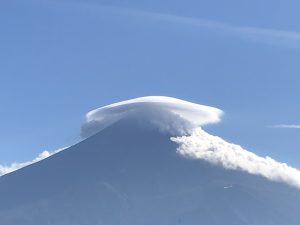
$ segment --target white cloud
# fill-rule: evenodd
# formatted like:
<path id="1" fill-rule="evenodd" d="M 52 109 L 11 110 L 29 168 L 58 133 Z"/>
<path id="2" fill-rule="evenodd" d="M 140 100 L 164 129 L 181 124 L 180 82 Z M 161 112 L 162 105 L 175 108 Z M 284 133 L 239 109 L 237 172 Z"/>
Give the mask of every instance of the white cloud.
<path id="1" fill-rule="evenodd" d="M 50 152 L 46 150 L 39 154 L 37 157 L 30 161 L 19 163 L 20 162 L 15 162 L 9 165 L 0 165 L 0 176 L 7 174 L 22 168 L 28 166 L 32 164 L 40 161 L 67 148 L 69 147 L 63 147 L 65 148 L 61 148 L 54 151 Z"/>
<path id="2" fill-rule="evenodd" d="M 185 16 L 180 16 L 172 14 L 159 13 L 151 12 L 128 8 L 122 8 L 105 6 L 97 4 L 86 3 L 74 4 L 73 2 L 74 7 L 76 5 L 82 9 L 84 5 L 84 7 L 89 7 L 95 9 L 99 9 L 112 12 L 112 13 L 116 12 L 118 15 L 122 14 L 148 18 L 162 22 L 163 21 L 170 23 L 175 23 L 179 25 L 189 26 L 192 28 L 199 29 L 202 31 L 214 33 L 220 36 L 242 39 L 248 41 L 260 42 L 269 45 L 287 47 L 295 49 L 296 48 L 300 48 L 300 31 L 294 31 L 279 29 L 263 28 L 251 26 L 247 26 L 237 25 L 217 21 Z"/>
<path id="3" fill-rule="evenodd" d="M 81 135 L 84 138 L 88 137 L 98 132 L 107 126 L 127 116 L 142 117 L 158 127 L 163 131 L 167 131 L 173 134 L 186 134 L 192 127 L 205 125 L 207 124 L 219 122 L 223 112 L 216 108 L 197 104 L 170 97 L 160 96 L 148 96 L 124 101 L 106 106 L 90 111 L 86 116 L 86 121 L 83 125 Z"/>
<path id="4" fill-rule="evenodd" d="M 295 187 L 300 188 L 300 171 L 295 168 L 289 166 L 285 163 L 279 162 L 269 157 L 261 157 L 242 148 L 241 146 L 229 143 L 218 137 L 207 133 L 200 128 L 196 128 L 191 136 L 175 137 L 170 139 L 180 145 L 177 150 L 179 154 L 189 158 L 205 160 L 213 164 L 219 165 L 227 169 L 244 171 L 253 174 L 262 176 L 270 180 L 275 181 L 284 182 Z"/>
<path id="5" fill-rule="evenodd" d="M 300 125 L 296 124 L 281 124 L 279 125 L 274 125 L 269 127 L 272 128 L 281 128 L 296 129 L 300 129 Z"/>
<path id="6" fill-rule="evenodd" d="M 276 29 L 263 28 L 247 26 L 236 25 L 227 23 L 204 19 L 181 16 L 167 14 L 143 12 L 131 11 L 141 15 L 147 16 L 152 18 L 166 21 L 183 25 L 187 25 L 204 30 L 218 33 L 227 36 L 241 39 L 249 41 L 261 42 L 265 44 L 287 47 L 294 48 L 300 48 L 300 32 L 296 31 L 291 31 Z"/>

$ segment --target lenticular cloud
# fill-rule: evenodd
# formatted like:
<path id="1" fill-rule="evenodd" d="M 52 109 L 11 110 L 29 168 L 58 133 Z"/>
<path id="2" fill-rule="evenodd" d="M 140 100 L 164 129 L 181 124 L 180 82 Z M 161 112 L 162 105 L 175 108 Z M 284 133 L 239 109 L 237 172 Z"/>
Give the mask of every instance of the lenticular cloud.
<path id="1" fill-rule="evenodd" d="M 148 96 L 124 101 L 106 106 L 90 111 L 86 116 L 86 122 L 82 125 L 81 135 L 84 139 L 100 131 L 104 128 L 119 120 L 128 116 L 142 117 L 146 120 L 150 121 L 153 125 L 157 125 L 161 130 L 166 131 L 172 134 L 177 134 L 181 135 L 186 134 L 194 127 L 206 125 L 207 124 L 219 122 L 223 112 L 216 108 L 197 104 L 174 98 L 161 96 Z"/>
<path id="2" fill-rule="evenodd" d="M 242 148 L 241 146 L 229 143 L 218 137 L 207 133 L 200 128 L 196 128 L 190 136 L 174 137 L 170 139 L 179 145 L 178 150 L 177 148 L 178 153 L 188 158 L 204 160 L 210 163 L 221 166 L 227 169 L 244 171 L 251 174 L 262 176 L 270 180 L 275 181 L 284 182 L 295 187 L 300 188 L 300 171 L 283 163 L 277 161 L 269 157 L 261 157 Z"/>

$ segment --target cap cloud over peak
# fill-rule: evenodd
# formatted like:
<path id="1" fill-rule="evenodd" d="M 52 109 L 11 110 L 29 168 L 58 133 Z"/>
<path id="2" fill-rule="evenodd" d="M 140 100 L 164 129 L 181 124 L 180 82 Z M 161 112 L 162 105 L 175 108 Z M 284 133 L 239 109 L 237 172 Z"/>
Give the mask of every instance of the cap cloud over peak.
<path id="1" fill-rule="evenodd" d="M 200 126 L 212 123 L 216 123 L 220 121 L 221 116 L 223 112 L 216 108 L 197 104 L 174 98 L 161 96 L 148 96 L 124 101 L 106 106 L 90 111 L 86 116 L 86 122 L 82 125 L 81 134 L 82 138 L 86 138 L 100 131 L 106 127 L 121 119 L 131 116 L 144 119 L 144 120 L 157 127 L 163 132 L 167 132 L 173 135 L 182 135 L 190 133 L 194 127 Z"/>

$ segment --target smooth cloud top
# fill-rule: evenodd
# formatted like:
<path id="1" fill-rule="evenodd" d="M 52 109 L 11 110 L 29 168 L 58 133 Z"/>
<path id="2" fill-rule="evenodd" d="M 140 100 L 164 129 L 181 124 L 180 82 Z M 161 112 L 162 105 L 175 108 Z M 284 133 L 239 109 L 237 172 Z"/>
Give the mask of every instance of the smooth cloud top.
<path id="1" fill-rule="evenodd" d="M 221 116 L 223 112 L 216 108 L 197 104 L 174 98 L 161 96 L 149 96 L 147 97 L 142 97 L 116 103 L 109 105 L 90 111 L 86 116 L 86 121 L 82 128 L 81 136 L 84 138 L 88 137 L 117 121 L 129 115 L 142 115 L 155 124 L 160 126 L 161 130 L 167 130 L 173 133 L 184 133 L 192 127 L 201 126 L 212 123 L 216 123 L 220 121 Z"/>

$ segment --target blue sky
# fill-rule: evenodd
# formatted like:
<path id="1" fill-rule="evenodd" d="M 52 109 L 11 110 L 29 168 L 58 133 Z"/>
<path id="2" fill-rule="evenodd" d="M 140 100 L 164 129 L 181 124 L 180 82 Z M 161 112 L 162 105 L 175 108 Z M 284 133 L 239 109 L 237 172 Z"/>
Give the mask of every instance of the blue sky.
<path id="1" fill-rule="evenodd" d="M 1 123 L 0 164 L 30 160 L 45 149 L 52 150 L 75 143 L 79 140 L 80 129 L 85 113 L 92 109 L 114 102 L 136 97 L 150 95 L 165 95 L 221 108 L 225 113 L 223 120 L 220 124 L 205 127 L 208 131 L 240 145 L 263 156 L 267 155 L 300 168 L 299 148 L 300 144 L 300 128 L 275 128 L 270 126 L 285 124 L 300 125 L 299 85 L 300 81 L 300 28 L 299 1 L 278 0 L 262 1 L 201 1 L 197 0 L 177 1 L 99 1 L 93 0 L 85 1 L 75 0 L 29 1 L 11 0 L 1 2 L 0 13 L 1 28 L 0 43 L 0 100 L 1 104 L 0 113 Z"/>

